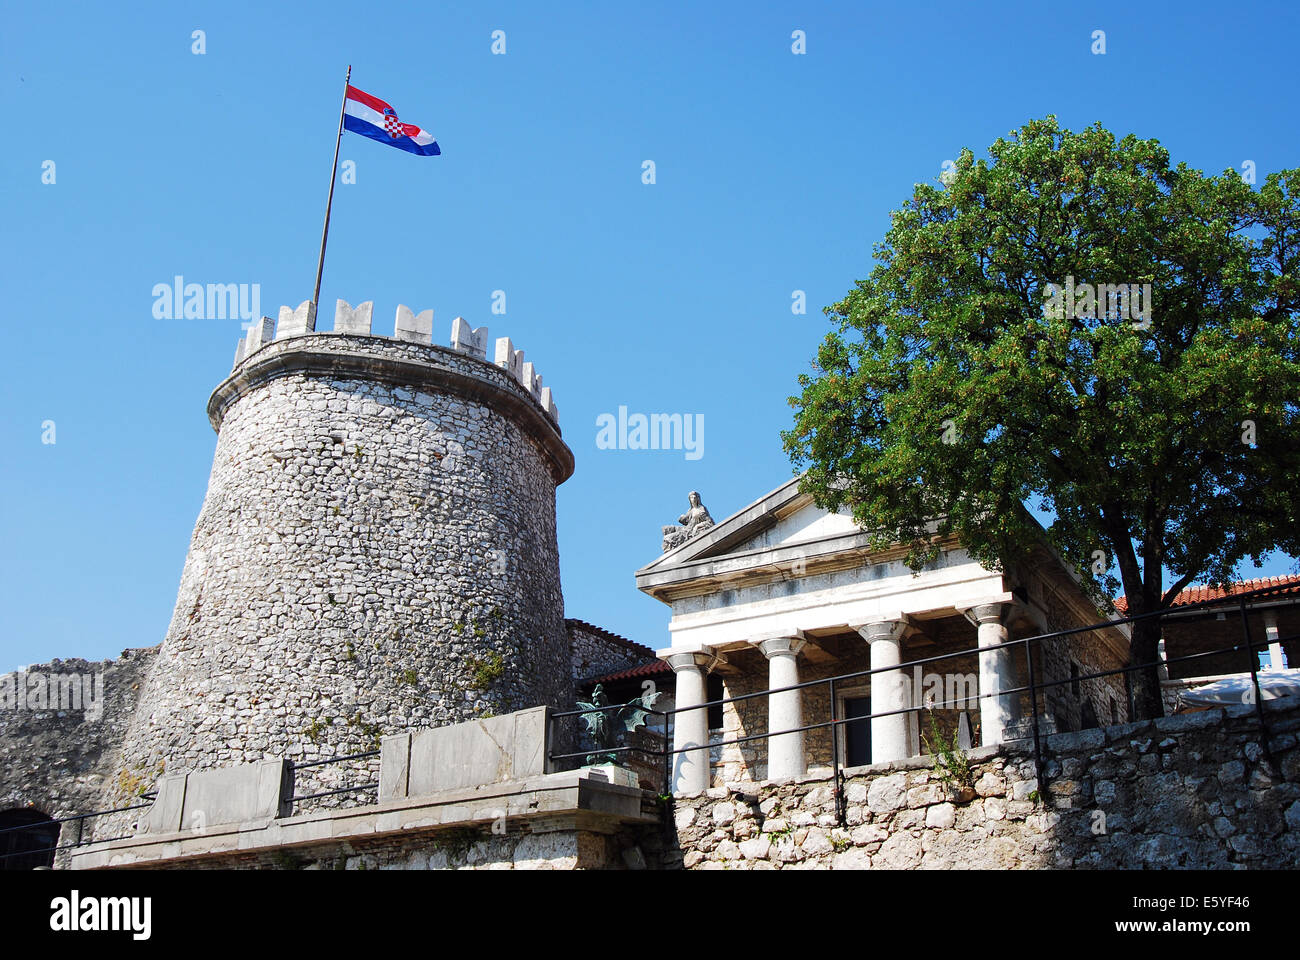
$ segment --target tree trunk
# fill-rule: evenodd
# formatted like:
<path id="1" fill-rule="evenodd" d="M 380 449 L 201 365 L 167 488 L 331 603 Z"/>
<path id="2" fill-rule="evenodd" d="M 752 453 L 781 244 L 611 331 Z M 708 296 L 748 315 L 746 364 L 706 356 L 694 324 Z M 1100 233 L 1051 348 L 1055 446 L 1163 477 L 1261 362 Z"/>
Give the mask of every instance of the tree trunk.
<path id="1" fill-rule="evenodd" d="M 1157 617 L 1130 623 L 1132 633 L 1128 665 L 1147 664 L 1151 665 L 1128 673 L 1132 688 L 1132 714 L 1130 720 L 1156 719 L 1165 715 L 1161 693 L 1158 657 L 1158 646 L 1161 633 L 1161 622 Z M 1130 614 L 1139 612 L 1131 609 Z"/>

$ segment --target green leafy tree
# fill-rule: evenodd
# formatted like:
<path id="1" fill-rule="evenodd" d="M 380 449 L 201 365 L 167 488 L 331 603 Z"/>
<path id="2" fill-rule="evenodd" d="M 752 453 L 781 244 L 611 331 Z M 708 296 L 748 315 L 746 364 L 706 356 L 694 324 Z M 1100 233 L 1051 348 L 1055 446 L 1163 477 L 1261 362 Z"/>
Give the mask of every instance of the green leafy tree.
<path id="1" fill-rule="evenodd" d="M 939 186 L 920 185 L 893 219 L 871 273 L 826 313 L 838 327 L 820 346 L 812 374 L 801 375 L 794 427 L 782 436 L 793 461 L 806 469 L 803 487 L 826 509 L 848 509 L 878 544 L 907 543 L 913 569 L 935 557 L 937 537 L 956 535 L 985 566 L 1023 563 L 1043 538 L 1078 569 L 1099 597 L 1122 587 L 1133 615 L 1160 609 L 1191 581 L 1228 582 L 1246 557 L 1257 563 L 1273 549 L 1300 555 L 1300 455 L 1296 444 L 1300 370 L 1296 319 L 1300 287 L 1300 169 L 1271 173 L 1256 190 L 1233 171 L 1210 177 L 1171 160 L 1157 141 L 1115 137 L 1098 124 L 1074 134 L 1048 116 L 993 144 L 985 161 L 966 150 Z M 1133 673 L 1138 716 L 1161 715 L 1158 676 L 1154 668 Z M 1160 627 L 1150 620 L 1134 624 L 1130 664 L 1155 661 Z M 1055 517 L 1045 533 L 1024 506 L 1035 502 Z M 1149 283 L 1150 297 L 1131 295 Z"/>

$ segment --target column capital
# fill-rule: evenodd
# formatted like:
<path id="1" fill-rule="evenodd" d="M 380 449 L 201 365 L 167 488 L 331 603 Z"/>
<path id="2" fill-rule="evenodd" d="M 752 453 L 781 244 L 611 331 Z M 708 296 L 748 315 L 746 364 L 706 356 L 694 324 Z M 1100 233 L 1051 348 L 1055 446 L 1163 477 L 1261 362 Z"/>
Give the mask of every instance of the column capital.
<path id="1" fill-rule="evenodd" d="M 899 612 L 883 615 L 878 619 L 854 626 L 855 630 L 866 640 L 870 643 L 881 641 L 887 641 L 898 642 L 916 628 L 912 620 L 907 614 Z"/>
<path id="2" fill-rule="evenodd" d="M 717 664 L 718 658 L 711 648 L 704 648 L 698 651 L 675 653 L 663 655 L 661 658 L 668 664 L 675 674 L 683 670 L 700 669 L 707 673 Z"/>
<path id="3" fill-rule="evenodd" d="M 956 608 L 972 625 L 995 624 L 1006 627 L 1024 608 L 1020 602 L 1013 600 L 992 600 Z"/>
<path id="4" fill-rule="evenodd" d="M 795 631 L 790 636 L 766 638 L 766 639 L 748 641 L 754 646 L 758 648 L 769 660 L 776 656 L 788 655 L 797 656 L 806 643 L 806 639 L 800 631 Z"/>

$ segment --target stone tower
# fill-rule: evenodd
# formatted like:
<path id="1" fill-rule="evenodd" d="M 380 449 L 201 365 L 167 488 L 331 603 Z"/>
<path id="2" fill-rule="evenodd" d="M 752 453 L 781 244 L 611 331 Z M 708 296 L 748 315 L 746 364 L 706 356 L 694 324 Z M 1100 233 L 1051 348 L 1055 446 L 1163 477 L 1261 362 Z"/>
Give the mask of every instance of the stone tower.
<path id="1" fill-rule="evenodd" d="M 303 761 L 371 750 L 383 734 L 541 705 L 569 706 L 572 694 L 556 541 L 555 490 L 573 472 L 573 455 L 562 439 L 550 389 L 509 339 L 498 339 L 489 363 L 487 331 L 455 318 L 449 348 L 432 343 L 433 312 L 398 307 L 393 338 L 371 334 L 372 301 L 353 308 L 339 300 L 332 333 L 316 332 L 314 305 L 280 309 L 278 324 L 265 317 L 240 342 L 231 374 L 212 392 L 207 414 L 219 437 L 207 492 L 190 544 L 173 617 L 123 745 L 124 770 L 107 792 L 115 802 L 144 789 L 160 774 L 281 757 Z"/>

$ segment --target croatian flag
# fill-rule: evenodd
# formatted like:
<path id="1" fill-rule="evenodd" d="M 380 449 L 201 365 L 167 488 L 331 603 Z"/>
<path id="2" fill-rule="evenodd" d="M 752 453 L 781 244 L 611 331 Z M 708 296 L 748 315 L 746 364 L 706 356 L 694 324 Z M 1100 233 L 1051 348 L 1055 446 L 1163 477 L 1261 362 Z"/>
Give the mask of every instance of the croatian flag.
<path id="1" fill-rule="evenodd" d="M 425 156 L 438 156 L 441 152 L 434 136 L 413 124 L 401 122 L 391 105 L 348 84 L 346 93 L 344 125 L 347 130 L 415 154 Z"/>

